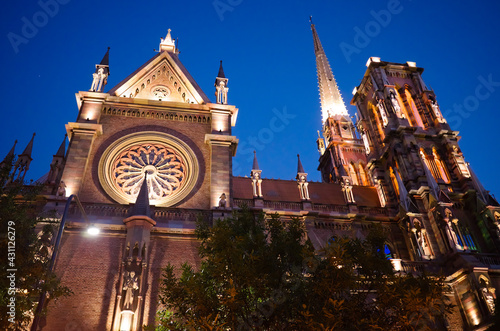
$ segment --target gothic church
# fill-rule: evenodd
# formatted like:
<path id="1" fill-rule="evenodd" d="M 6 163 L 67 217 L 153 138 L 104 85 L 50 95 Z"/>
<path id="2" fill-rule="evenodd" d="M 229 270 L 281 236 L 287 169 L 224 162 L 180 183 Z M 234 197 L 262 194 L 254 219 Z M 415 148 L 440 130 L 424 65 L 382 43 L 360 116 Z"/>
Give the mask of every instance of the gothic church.
<path id="1" fill-rule="evenodd" d="M 268 215 L 278 213 L 283 220 L 298 216 L 306 227 L 309 239 L 319 249 L 335 236 L 365 236 L 372 224 L 382 224 L 390 234 L 385 250 L 396 271 L 418 274 L 423 271 L 444 272 L 449 289 L 448 295 L 455 308 L 448 322 L 450 330 L 477 329 L 488 324 L 495 309 L 495 289 L 500 288 L 500 206 L 483 187 L 466 162 L 458 144 L 458 132 L 451 129 L 440 110 L 436 95 L 422 79 L 423 70 L 413 62 L 391 63 L 372 56 L 359 86 L 355 87 L 351 103 L 357 107 L 356 121 L 349 116 L 314 25 L 311 25 L 321 103 L 322 129 L 318 134 L 317 144 L 322 182 L 310 182 L 298 157 L 296 181 L 266 179 L 255 154 L 249 177 L 232 176 L 232 158 L 237 152 L 238 140 L 232 133 L 239 109 L 228 103 L 228 82 L 221 64 L 215 82 L 215 103 L 209 99 L 179 60 L 178 50 L 170 32 L 161 40 L 159 52 L 118 84 L 105 92 L 109 69 L 109 49 L 95 71 L 90 90 L 77 92 L 78 114 L 76 120 L 66 125 L 68 149 L 64 140 L 50 165 L 50 172 L 41 179 L 45 185 L 45 213 L 55 210 L 62 216 L 67 199 L 76 194 L 84 212 L 75 203 L 70 206 L 56 267 L 63 284 L 71 288 L 75 295 L 50 304 L 48 315 L 38 328 L 45 330 L 140 330 L 144 324 L 154 324 L 158 303 L 158 291 L 161 270 L 168 262 L 178 265 L 186 261 L 195 266 L 200 264 L 194 232 L 197 216 L 212 220 L 224 216 L 245 204 Z M 23 179 L 31 161 L 32 140 L 17 160 L 13 176 Z M 91 224 L 101 229 L 98 237 L 90 237 L 85 230 Z"/>

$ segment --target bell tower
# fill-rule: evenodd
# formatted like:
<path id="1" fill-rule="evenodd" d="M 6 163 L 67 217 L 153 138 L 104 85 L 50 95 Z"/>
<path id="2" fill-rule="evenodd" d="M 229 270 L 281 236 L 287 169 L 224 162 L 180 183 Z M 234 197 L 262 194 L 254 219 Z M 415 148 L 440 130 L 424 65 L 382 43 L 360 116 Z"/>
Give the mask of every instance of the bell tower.
<path id="1" fill-rule="evenodd" d="M 414 62 L 398 63 L 386 62 L 372 56 L 367 63 L 367 70 L 360 85 L 354 89 L 351 104 L 357 105 L 359 117 L 357 125 L 367 147 L 368 171 L 377 188 L 377 192 L 389 206 L 400 209 L 397 220 L 406 233 L 407 244 L 415 260 L 425 260 L 438 259 L 455 252 L 491 252 L 498 248 L 498 222 L 493 214 L 500 209 L 498 202 L 490 196 L 475 176 L 460 149 L 458 132 L 451 129 L 442 114 L 434 91 L 428 88 L 422 78 L 423 68 L 417 67 Z"/>
<path id="2" fill-rule="evenodd" d="M 366 151 L 362 140 L 358 138 L 354 124 L 348 114 L 346 107 L 339 90 L 331 68 L 321 43 L 314 24 L 311 24 L 316 62 L 319 91 L 320 95 L 323 136 L 319 135 L 317 142 L 320 154 L 319 165 L 318 169 L 321 173 L 323 182 L 345 183 L 347 185 L 367 185 L 367 178 L 361 178 L 364 173 L 364 168 L 366 164 L 365 152 Z"/>

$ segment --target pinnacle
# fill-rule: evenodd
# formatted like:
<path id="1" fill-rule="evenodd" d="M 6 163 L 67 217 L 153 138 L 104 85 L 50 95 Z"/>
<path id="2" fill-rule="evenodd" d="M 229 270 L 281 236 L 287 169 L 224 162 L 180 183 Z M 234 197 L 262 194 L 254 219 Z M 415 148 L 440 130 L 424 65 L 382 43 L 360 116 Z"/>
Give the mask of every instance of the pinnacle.
<path id="1" fill-rule="evenodd" d="M 31 157 L 32 151 L 34 138 L 36 134 L 37 133 L 33 133 L 33 135 L 30 141 L 21 155 L 27 155 L 30 159 Z"/>
<path id="2" fill-rule="evenodd" d="M 220 78 L 226 78 L 224 72 L 222 64 L 222 60 L 220 60 L 220 66 L 219 71 L 217 77 Z"/>
<path id="3" fill-rule="evenodd" d="M 305 173 L 305 172 L 300 159 L 300 155 L 298 154 L 297 153 L 298 160 L 297 173 Z"/>
<path id="4" fill-rule="evenodd" d="M 100 65 L 104 65 L 109 66 L 109 53 L 110 47 L 108 47 L 106 52 L 100 63 Z"/>
<path id="5" fill-rule="evenodd" d="M 256 155 L 256 151 L 254 151 L 254 156 L 252 170 L 260 170 L 259 167 Z"/>
<path id="6" fill-rule="evenodd" d="M 65 155 L 65 148 L 66 144 L 67 134 L 65 134 L 65 136 L 56 154 L 56 156 L 60 156 L 64 157 Z"/>
<path id="7" fill-rule="evenodd" d="M 135 205 L 133 205 L 130 212 L 130 216 L 144 216 L 151 217 L 150 207 L 148 194 L 147 173 L 145 173 L 144 177 Z"/>

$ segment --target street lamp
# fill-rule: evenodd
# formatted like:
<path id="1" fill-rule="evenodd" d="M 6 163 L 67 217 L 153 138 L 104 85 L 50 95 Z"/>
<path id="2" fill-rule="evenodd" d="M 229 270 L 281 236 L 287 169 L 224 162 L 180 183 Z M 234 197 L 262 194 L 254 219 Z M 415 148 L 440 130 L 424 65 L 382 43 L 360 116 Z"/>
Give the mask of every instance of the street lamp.
<path id="1" fill-rule="evenodd" d="M 51 272 L 53 271 L 55 262 L 56 261 L 59 250 L 61 239 L 65 227 L 67 212 L 68 214 L 69 206 L 74 198 L 81 212 L 83 217 L 87 224 L 90 224 L 86 214 L 78 198 L 75 194 L 71 194 L 67 199 L 63 215 L 60 224 L 49 266 L 48 270 Z M 34 316 L 33 323 L 31 327 L 31 331 L 36 331 L 38 327 L 40 321 L 41 313 L 45 303 L 47 297 L 45 291 L 42 291 Z M 92 235 L 97 235 L 100 231 L 93 223 L 88 227 L 87 232 Z"/>

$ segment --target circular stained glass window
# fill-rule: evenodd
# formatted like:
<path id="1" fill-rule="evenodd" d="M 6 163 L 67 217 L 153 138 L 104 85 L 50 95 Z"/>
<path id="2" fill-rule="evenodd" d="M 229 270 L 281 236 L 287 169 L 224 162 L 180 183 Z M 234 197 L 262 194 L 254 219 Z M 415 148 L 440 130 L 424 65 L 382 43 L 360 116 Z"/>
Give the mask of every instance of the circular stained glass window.
<path id="1" fill-rule="evenodd" d="M 195 184 L 198 176 L 198 163 L 192 150 L 182 141 L 170 135 L 154 132 L 144 132 L 126 136 L 120 139 L 107 148 L 101 159 L 99 169 L 99 178 L 106 192 L 115 200 L 121 203 L 135 203 L 142 184 L 146 179 L 150 204 L 161 206 L 170 206 L 180 201 L 191 191 Z"/>

